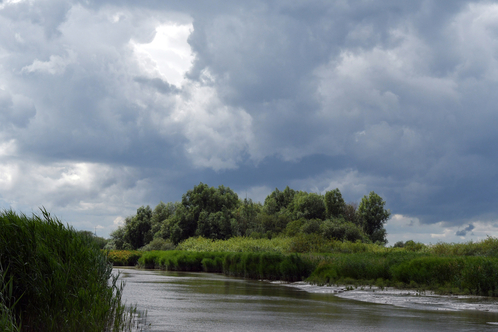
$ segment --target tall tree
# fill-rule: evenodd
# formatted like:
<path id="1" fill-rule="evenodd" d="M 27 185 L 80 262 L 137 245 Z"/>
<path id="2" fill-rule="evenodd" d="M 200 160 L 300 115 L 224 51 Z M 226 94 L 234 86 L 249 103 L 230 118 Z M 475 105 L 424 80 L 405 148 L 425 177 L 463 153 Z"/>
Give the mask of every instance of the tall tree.
<path id="1" fill-rule="evenodd" d="M 391 215 L 389 210 L 384 209 L 385 201 L 373 191 L 369 193 L 369 195 L 363 197 L 358 208 L 358 216 L 362 222 L 365 233 L 368 235 L 373 242 L 378 242 L 376 241 L 387 243 L 386 232 L 383 226 Z"/>
<path id="2" fill-rule="evenodd" d="M 173 220 L 170 219 L 170 229 L 171 239 L 175 244 L 194 235 L 200 235 L 209 238 L 229 238 L 232 234 L 231 225 L 236 223 L 233 215 L 235 210 L 240 203 L 237 194 L 228 187 L 221 185 L 218 188 L 210 187 L 202 182 L 182 196 L 182 208 L 177 208 Z"/>
<path id="3" fill-rule="evenodd" d="M 174 213 L 179 203 L 175 203 L 169 202 L 166 204 L 161 201 L 154 209 L 152 213 L 151 223 L 152 225 L 151 231 L 154 237 L 163 237 L 161 230 L 163 226 L 167 221 Z"/>
<path id="4" fill-rule="evenodd" d="M 137 209 L 137 214 L 131 218 L 126 219 L 125 229 L 124 240 L 131 245 L 132 249 L 137 249 L 143 246 L 151 241 L 153 237 L 151 231 L 152 223 L 151 225 L 152 211 L 150 206 L 143 206 Z"/>
<path id="5" fill-rule="evenodd" d="M 267 214 L 274 214 L 279 212 L 283 209 L 288 207 L 293 200 L 296 193 L 296 190 L 291 189 L 287 186 L 282 192 L 277 188 L 269 195 L 266 198 L 264 204 L 264 209 Z"/>
<path id="6" fill-rule="evenodd" d="M 341 193 L 337 187 L 336 189 L 326 192 L 324 198 L 326 210 L 326 218 L 339 218 L 340 216 L 344 216 L 344 210 L 346 205 Z"/>
<path id="7" fill-rule="evenodd" d="M 294 219 L 304 218 L 307 219 L 325 219 L 325 215 L 326 209 L 324 201 L 323 196 L 315 193 L 297 192 L 291 204 L 294 215 Z"/>

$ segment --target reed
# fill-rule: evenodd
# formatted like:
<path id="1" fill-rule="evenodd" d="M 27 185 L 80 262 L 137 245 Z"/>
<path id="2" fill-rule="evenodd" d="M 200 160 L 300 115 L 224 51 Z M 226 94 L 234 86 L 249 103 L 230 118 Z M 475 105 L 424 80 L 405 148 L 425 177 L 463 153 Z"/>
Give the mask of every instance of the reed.
<path id="1" fill-rule="evenodd" d="M 87 237 L 64 225 L 43 209 L 41 217 L 36 215 L 31 217 L 11 211 L 4 211 L 0 213 L 0 280 L 1 318 L 0 322 L 2 330 L 13 331 L 131 331 L 136 312 L 125 307 L 121 300 L 123 284 L 118 282 L 118 276 L 112 273 L 112 267 L 106 255 Z"/>
<path id="2" fill-rule="evenodd" d="M 209 252 L 169 251 L 151 251 L 143 254 L 139 261 L 139 267 L 148 268 L 156 268 L 175 271 L 198 271 L 223 273 L 227 275 L 236 276 L 254 279 L 262 279 L 295 281 L 302 280 L 310 275 L 312 268 L 312 264 L 304 260 L 297 254 L 286 255 L 278 253 L 253 252 L 243 253 L 237 252 L 233 253 L 223 252 L 219 253 Z"/>

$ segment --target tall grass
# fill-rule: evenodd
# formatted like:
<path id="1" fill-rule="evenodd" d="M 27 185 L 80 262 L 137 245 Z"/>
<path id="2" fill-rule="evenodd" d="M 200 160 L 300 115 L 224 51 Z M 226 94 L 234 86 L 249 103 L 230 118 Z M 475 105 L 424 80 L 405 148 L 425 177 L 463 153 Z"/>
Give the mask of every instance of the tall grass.
<path id="1" fill-rule="evenodd" d="M 186 251 L 209 252 L 272 252 L 285 253 L 290 252 L 290 248 L 292 240 L 291 238 L 279 237 L 271 239 L 257 239 L 245 237 L 235 237 L 225 240 L 213 240 L 200 237 L 191 237 L 179 244 L 176 249 Z"/>
<path id="2" fill-rule="evenodd" d="M 466 243 L 446 243 L 440 242 L 436 244 L 428 246 L 427 251 L 436 255 L 466 256 L 490 256 L 494 257 L 498 256 L 498 239 L 489 236 L 482 241 L 476 242 L 471 241 Z"/>
<path id="3" fill-rule="evenodd" d="M 57 218 L 53 218 L 46 210 L 42 210 L 42 217 L 35 215 L 31 217 L 11 211 L 0 212 L 0 311 L 0 329 L 10 331 L 118 331 L 131 330 L 133 313 L 125 307 L 121 300 L 123 285 L 118 283 L 118 277 L 112 273 L 112 267 L 104 253 L 84 236 L 70 228 L 65 227 Z"/>
<path id="4" fill-rule="evenodd" d="M 309 276 L 312 270 L 312 264 L 304 260 L 299 256 L 295 254 L 291 255 L 286 255 L 278 253 L 252 252 L 240 253 L 242 252 L 217 252 L 159 251 L 151 251 L 143 254 L 139 261 L 139 266 L 146 268 L 155 268 L 178 271 L 199 271 L 223 273 L 229 275 L 249 278 L 254 279 L 264 279 L 294 281 L 301 280 Z"/>
<path id="5" fill-rule="evenodd" d="M 270 239 L 263 238 L 257 239 L 246 237 L 235 237 L 225 240 L 214 240 L 201 237 L 192 237 L 180 243 L 176 249 L 186 251 L 209 252 L 272 252 L 285 254 L 290 253 L 307 253 L 311 252 L 318 253 L 347 253 L 370 252 L 387 252 L 399 249 L 387 248 L 380 245 L 365 243 L 359 241 L 355 242 L 332 240 L 328 240 L 317 234 L 300 234 L 293 237 L 278 237 Z"/>

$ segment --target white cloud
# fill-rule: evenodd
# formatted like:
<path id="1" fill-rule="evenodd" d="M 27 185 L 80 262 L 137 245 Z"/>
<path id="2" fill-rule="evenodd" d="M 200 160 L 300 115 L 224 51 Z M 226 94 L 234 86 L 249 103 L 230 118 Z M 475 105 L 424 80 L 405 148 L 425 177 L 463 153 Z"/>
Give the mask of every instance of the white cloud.
<path id="1" fill-rule="evenodd" d="M 124 225 L 125 221 L 125 218 L 124 218 L 120 216 L 116 217 L 113 221 L 113 225 L 117 227 Z"/>
<path id="2" fill-rule="evenodd" d="M 0 157 L 4 157 L 13 156 L 16 154 L 17 148 L 16 141 L 15 139 L 11 139 L 8 141 L 4 142 L 0 142 Z M 1 162 L 1 158 L 0 160 Z"/>
<path id="3" fill-rule="evenodd" d="M 185 145 L 185 149 L 193 164 L 198 167 L 207 167 L 215 170 L 232 169 L 237 168 L 242 154 L 247 150 L 253 139 L 251 116 L 242 109 L 230 107 L 223 104 L 213 87 L 199 83 L 192 83 L 184 88 L 185 92 L 177 97 L 177 103 L 174 112 L 164 120 L 166 127 L 181 126 L 183 135 L 189 141 Z"/>
<path id="4" fill-rule="evenodd" d="M 496 180 L 496 83 L 498 76 L 498 5 L 491 2 L 453 2 L 443 5 L 396 2 L 356 2 L 343 7 L 334 2 L 304 3 L 288 1 L 269 6 L 266 0 L 228 6 L 223 2 L 192 7 L 189 2 L 119 3 L 102 2 L 81 4 L 64 1 L 28 1 L 6 0 L 0 4 L 0 199 L 18 207 L 51 206 L 84 223 L 91 219 L 102 225 L 114 225 L 115 216 L 131 213 L 152 193 L 177 199 L 192 183 L 213 176 L 226 186 L 224 172 L 237 188 L 248 187 L 248 197 L 262 201 L 276 184 L 319 193 L 339 187 L 347 201 L 358 200 L 372 189 L 384 197 L 395 213 L 420 217 L 420 237 L 454 239 L 459 226 L 473 222 L 473 233 L 484 232 L 489 224 L 476 222 L 476 215 L 488 214 L 491 221 L 497 213 L 494 184 Z M 275 163 L 283 170 L 259 180 L 257 167 Z M 438 222 L 443 217 L 450 221 L 430 227 L 424 222 Z M 239 166 L 250 172 L 235 173 Z"/>
<path id="5" fill-rule="evenodd" d="M 23 2 L 24 2 L 28 0 L 5 0 L 0 3 L 0 10 L 1 10 L 9 6 L 17 4 Z"/>
<path id="6" fill-rule="evenodd" d="M 76 60 L 76 54 L 74 51 L 68 50 L 67 55 L 63 57 L 56 55 L 51 55 L 48 61 L 41 61 L 37 59 L 30 65 L 23 67 L 21 70 L 22 73 L 31 73 L 35 72 L 46 73 L 53 75 L 62 74 L 65 70 L 68 65 L 74 63 Z"/>
<path id="7" fill-rule="evenodd" d="M 450 223 L 442 221 L 434 224 L 422 224 L 418 218 L 406 216 L 399 214 L 394 214 L 388 221 L 385 227 L 387 231 L 389 243 L 392 245 L 398 241 L 402 241 L 413 240 L 417 242 L 421 242 L 427 244 L 441 242 L 450 242 L 475 241 L 479 241 L 484 239 L 488 236 L 498 237 L 498 228 L 495 222 L 474 221 L 469 225 L 451 225 Z M 457 235 L 457 231 L 467 229 L 466 236 L 461 236 Z"/>
<path id="8" fill-rule="evenodd" d="M 458 75 L 466 78 L 470 76 L 497 82 L 498 78 L 498 3 L 470 3 L 465 10 L 458 14 L 448 28 L 447 34 L 456 41 L 454 51 L 461 57 L 461 61 L 457 68 Z"/>
<path id="9" fill-rule="evenodd" d="M 191 67 L 194 59 L 190 45 L 186 42 L 193 29 L 192 24 L 184 24 L 168 23 L 160 25 L 156 29 L 154 39 L 148 43 L 141 43 L 131 40 L 131 44 L 141 69 L 149 77 L 158 77 L 180 88 L 185 82 L 185 75 Z"/>

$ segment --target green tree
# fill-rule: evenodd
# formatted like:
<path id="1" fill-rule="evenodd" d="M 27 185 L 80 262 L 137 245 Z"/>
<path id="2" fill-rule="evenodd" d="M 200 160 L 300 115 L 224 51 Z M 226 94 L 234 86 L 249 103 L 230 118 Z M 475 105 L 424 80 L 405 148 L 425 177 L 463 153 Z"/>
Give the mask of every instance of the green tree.
<path id="1" fill-rule="evenodd" d="M 373 191 L 369 193 L 369 195 L 363 197 L 358 208 L 358 216 L 361 221 L 365 232 L 373 242 L 380 242 L 387 243 L 386 232 L 384 226 L 391 214 L 389 210 L 384 209 L 385 201 Z"/>
<path id="2" fill-rule="evenodd" d="M 235 234 L 239 236 L 246 236 L 253 231 L 257 231 L 258 221 L 257 217 L 260 212 L 262 207 L 260 203 L 255 203 L 250 199 L 245 198 L 234 212 L 234 216 L 237 224 L 236 230 L 234 230 Z"/>
<path id="3" fill-rule="evenodd" d="M 319 219 L 324 220 L 326 210 L 324 201 L 323 196 L 315 193 L 297 192 L 291 204 L 291 208 L 295 219 L 303 218 L 308 219 Z"/>
<path id="4" fill-rule="evenodd" d="M 337 188 L 331 191 L 327 191 L 325 194 L 324 199 L 326 210 L 326 218 L 330 219 L 333 218 L 338 218 L 344 215 L 344 210 L 346 205 L 341 193 L 340 190 Z"/>
<path id="5" fill-rule="evenodd" d="M 234 212 L 240 203 L 237 194 L 228 187 L 221 185 L 217 188 L 211 187 L 201 182 L 201 183 L 185 193 L 182 197 L 181 207 L 176 208 L 174 216 L 168 219 L 170 238 L 176 244 L 183 240 L 195 235 L 200 235 L 208 238 L 225 239 L 232 235 L 232 224 L 235 225 Z"/>
<path id="6" fill-rule="evenodd" d="M 182 204 L 175 210 L 175 213 L 172 217 L 168 219 L 170 238 L 175 245 L 184 240 L 192 236 L 194 236 L 197 228 L 197 222 L 194 218 L 192 213 Z"/>
<path id="7" fill-rule="evenodd" d="M 127 246 L 131 247 L 130 245 L 126 243 L 124 238 L 125 236 L 125 231 L 124 227 L 120 226 L 114 231 L 110 233 L 111 240 L 108 244 L 108 247 L 112 249 L 121 250 L 127 249 Z"/>
<path id="8" fill-rule="evenodd" d="M 358 205 L 356 202 L 350 202 L 344 206 L 343 212 L 343 216 L 345 220 L 346 221 L 351 222 L 357 225 L 362 227 L 363 226 L 359 218 L 357 213 Z"/>
<path id="9" fill-rule="evenodd" d="M 161 229 L 164 223 L 166 223 L 169 218 L 174 214 L 177 207 L 179 203 L 175 203 L 169 202 L 166 204 L 161 201 L 154 209 L 152 213 L 151 222 L 151 232 L 154 237 L 163 237 L 162 235 Z"/>
<path id="10" fill-rule="evenodd" d="M 228 213 L 220 211 L 212 213 L 208 213 L 207 211 L 202 211 L 199 217 L 197 230 L 196 235 L 202 236 L 206 238 L 217 239 L 226 239 L 230 237 L 232 233 L 231 225 L 232 221 Z"/>
<path id="11" fill-rule="evenodd" d="M 368 241 L 368 236 L 364 232 L 362 228 L 353 223 L 348 221 L 344 221 L 338 220 L 325 220 L 321 226 L 322 235 L 327 239 L 334 239 L 342 241 L 347 241 L 354 242 L 358 240 L 363 242 Z"/>
<path id="12" fill-rule="evenodd" d="M 137 213 L 135 216 L 126 219 L 125 229 L 124 240 L 131 245 L 132 249 L 137 249 L 142 247 L 153 239 L 153 235 L 151 231 L 152 225 L 151 223 L 152 213 L 150 206 L 143 206 L 137 209 Z"/>
<path id="13" fill-rule="evenodd" d="M 206 211 L 209 213 L 214 213 L 222 211 L 224 209 L 232 211 L 238 206 L 239 202 L 238 195 L 228 187 L 221 185 L 217 188 L 211 187 L 205 184 L 201 183 L 182 196 L 182 203 L 193 215 L 195 220 L 198 220 L 199 215 L 202 211 Z"/>
<path id="14" fill-rule="evenodd" d="M 296 190 L 291 189 L 287 186 L 282 192 L 277 188 L 269 195 L 266 198 L 264 204 L 264 209 L 267 214 L 275 214 L 279 212 L 283 209 L 288 207 L 293 200 L 296 193 Z"/>

